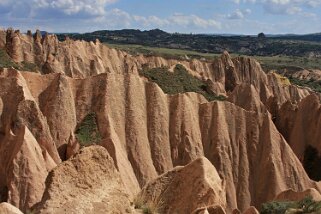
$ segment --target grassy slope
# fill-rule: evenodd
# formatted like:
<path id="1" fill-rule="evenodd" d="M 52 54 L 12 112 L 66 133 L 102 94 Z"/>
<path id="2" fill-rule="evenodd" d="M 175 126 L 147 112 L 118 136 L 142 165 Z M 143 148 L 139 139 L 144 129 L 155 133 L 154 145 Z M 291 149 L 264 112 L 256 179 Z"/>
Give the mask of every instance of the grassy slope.
<path id="1" fill-rule="evenodd" d="M 18 64 L 12 61 L 12 60 L 8 55 L 4 49 L 0 49 L 0 68 L 9 68 L 11 67 L 18 68 Z"/>
<path id="2" fill-rule="evenodd" d="M 162 68 L 144 69 L 140 71 L 140 75 L 144 76 L 153 82 L 157 83 L 163 91 L 167 94 L 175 94 L 187 92 L 195 92 L 201 94 L 209 101 L 219 100 L 221 101 L 225 100 L 225 96 L 217 96 L 207 91 L 207 84 L 202 81 L 188 73 L 184 66 L 177 64 L 173 72 L 168 71 L 168 68 Z"/>
<path id="3" fill-rule="evenodd" d="M 8 68 L 12 67 L 19 70 L 23 71 L 27 71 L 38 72 L 40 69 L 35 64 L 26 62 L 17 63 L 13 61 L 4 49 L 0 49 L 0 68 Z"/>
<path id="4" fill-rule="evenodd" d="M 263 68 L 268 71 L 269 70 L 273 70 L 286 69 L 295 71 L 300 70 L 302 70 L 302 68 L 309 69 L 321 69 L 321 59 L 317 58 L 298 57 L 290 56 L 283 56 L 279 55 L 277 56 L 263 56 L 265 57 L 259 56 L 251 56 L 256 59 L 261 63 Z"/>
<path id="5" fill-rule="evenodd" d="M 209 59 L 220 56 L 219 54 L 203 53 L 198 52 L 194 51 L 179 49 L 161 48 L 155 47 L 151 47 L 139 45 L 129 44 L 105 44 L 112 48 L 123 50 L 132 54 L 138 54 L 153 55 L 162 56 L 166 58 L 170 57 L 171 58 L 180 58 L 185 59 L 185 56 L 195 58 L 200 58 Z"/>

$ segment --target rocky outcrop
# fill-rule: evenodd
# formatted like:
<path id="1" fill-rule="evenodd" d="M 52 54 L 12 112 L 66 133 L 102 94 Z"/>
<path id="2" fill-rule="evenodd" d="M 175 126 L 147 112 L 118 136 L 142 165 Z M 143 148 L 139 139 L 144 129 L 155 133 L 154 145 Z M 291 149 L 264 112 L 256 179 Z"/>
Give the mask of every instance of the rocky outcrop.
<path id="1" fill-rule="evenodd" d="M 44 182 L 48 173 L 60 160 L 54 143 L 50 144 L 50 137 L 49 130 L 45 123 L 47 123 L 34 101 L 20 74 L 12 70 L 6 70 L 0 74 L 0 95 L 1 99 L 0 130 L 0 183 L 1 201 L 5 201 L 10 203 L 24 211 L 28 209 L 35 203 L 39 201 L 42 196 L 45 186 Z"/>
<path id="2" fill-rule="evenodd" d="M 33 204 L 39 201 L 42 196 L 45 186 L 45 180 L 49 171 L 55 166 L 55 162 L 51 159 L 49 154 L 44 150 L 42 150 L 38 143 L 30 132 L 28 128 L 22 126 L 19 130 L 1 137 L 0 158 L 1 164 L 0 169 L 1 185 L 3 200 L 8 202 L 24 211 L 28 210 Z"/>
<path id="3" fill-rule="evenodd" d="M 244 111 L 238 111 L 237 108 L 227 105 L 227 103 L 212 103 L 212 105 L 204 104 L 201 105 L 201 121 L 202 139 L 205 156 L 212 162 L 226 183 L 227 199 L 229 207 L 238 208 L 242 211 L 251 204 L 257 207 L 262 203 L 280 192 L 285 186 L 294 185 L 294 189 L 304 189 L 311 184 L 301 164 L 274 125 L 268 113 L 258 117 L 257 114 Z M 255 177 L 255 181 L 251 179 Z"/>
<path id="4" fill-rule="evenodd" d="M 34 203 L 38 202 L 42 195 L 45 187 L 44 182 L 48 173 L 60 160 L 54 143 L 50 144 L 50 136 L 48 127 L 45 124 L 45 120 L 30 94 L 29 90 L 25 85 L 24 80 L 18 72 L 11 70 L 6 70 L 0 74 L 0 95 L 2 102 L 2 110 L 0 126 L 0 185 L 2 200 L 10 203 L 24 211 L 31 207 Z"/>
<path id="5" fill-rule="evenodd" d="M 218 205 L 213 205 L 215 206 L 204 207 L 196 209 L 192 214 L 226 214 L 225 210 L 222 206 Z"/>
<path id="6" fill-rule="evenodd" d="M 33 209 L 37 213 L 95 213 L 127 213 L 131 211 L 129 196 L 127 195 L 119 173 L 116 169 L 113 162 L 106 149 L 100 146 L 92 146 L 80 150 L 78 154 L 66 161 L 49 173 L 46 183 L 46 189 L 41 201 Z"/>
<path id="7" fill-rule="evenodd" d="M 2 203 L 0 203 L 0 213 L 3 214 L 23 214 L 19 209 L 15 207 L 8 203 L 4 202 Z"/>
<path id="8" fill-rule="evenodd" d="M 254 207 L 252 207 L 248 208 L 245 212 L 242 213 L 245 214 L 259 214 L 258 210 Z"/>
<path id="9" fill-rule="evenodd" d="M 70 137 L 69 141 L 67 145 L 66 152 L 66 159 L 68 159 L 78 152 L 80 149 L 80 145 L 78 141 L 73 134 Z"/>
<path id="10" fill-rule="evenodd" d="M 162 175 L 149 183 L 144 187 L 139 195 L 146 204 L 155 203 L 158 209 L 158 212 L 165 213 L 191 213 L 195 210 L 201 207 L 213 205 L 219 205 L 226 208 L 226 196 L 224 183 L 219 176 L 214 166 L 205 158 L 199 158 L 184 167 L 176 167 L 172 170 Z"/>
<path id="11" fill-rule="evenodd" d="M 0 47 L 1 49 L 5 49 L 6 43 L 6 31 L 0 29 Z"/>
<path id="12" fill-rule="evenodd" d="M 284 70 L 286 71 L 282 72 L 283 75 L 290 76 L 298 79 L 307 80 L 321 80 L 321 70 L 317 69 L 311 69 L 307 70 L 305 69 L 301 69 L 303 70 L 294 71 L 290 71 Z"/>
<path id="13" fill-rule="evenodd" d="M 302 159 L 304 158 L 304 153 L 307 146 L 311 146 L 319 151 L 319 154 L 321 154 L 321 146 L 320 142 L 321 136 L 321 104 L 319 96 L 315 94 L 311 94 L 303 99 L 299 104 L 288 102 L 283 105 L 279 111 L 275 121 L 276 125 L 277 126 L 292 148 L 296 155 Z"/>
<path id="14" fill-rule="evenodd" d="M 261 101 L 258 93 L 254 86 L 250 84 L 242 84 L 237 86 L 229 96 L 226 101 L 230 101 L 236 105 L 241 107 L 248 111 L 251 111 L 259 113 L 258 114 L 267 112 L 267 108 L 265 106 Z"/>
<path id="15" fill-rule="evenodd" d="M 278 106 L 279 107 L 283 104 L 288 101 L 295 103 L 299 102 L 305 97 L 312 93 L 312 91 L 307 89 L 303 89 L 291 84 L 287 78 L 272 72 L 267 75 L 268 79 L 268 83 L 270 91 L 270 92 L 273 96 L 269 97 L 270 101 L 271 99 L 275 99 L 273 100 Z M 267 104 L 269 103 L 263 102 L 266 104 L 270 107 L 271 106 Z"/>
<path id="16" fill-rule="evenodd" d="M 39 85 L 34 88 L 27 84 L 29 84 L 19 71 L 11 69 L 0 69 L 0 89 L 1 87 L 0 96 L 3 104 L 2 111 L 2 115 L 6 116 L 1 117 L 0 132 L 5 135 L 24 125 L 27 126 L 38 142 L 41 147 L 48 152 L 53 160 L 57 163 L 59 163 L 60 159 L 56 149 L 55 143 L 52 139 L 46 118 L 45 118 L 40 109 L 38 104 L 38 100 L 35 100 L 33 95 L 31 94 L 30 90 L 35 89 L 39 89 L 44 83 Z M 42 81 L 40 76 L 38 76 L 40 81 Z"/>

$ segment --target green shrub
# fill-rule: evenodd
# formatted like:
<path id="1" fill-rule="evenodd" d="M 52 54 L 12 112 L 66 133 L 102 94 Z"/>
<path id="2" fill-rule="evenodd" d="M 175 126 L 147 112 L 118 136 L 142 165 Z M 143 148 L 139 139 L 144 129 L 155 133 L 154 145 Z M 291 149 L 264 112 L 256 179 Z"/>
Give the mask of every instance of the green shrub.
<path id="1" fill-rule="evenodd" d="M 184 66 L 177 64 L 174 69 L 174 72 L 170 72 L 167 67 L 153 68 L 151 69 L 143 68 L 140 72 L 141 75 L 146 77 L 151 81 L 157 83 L 162 90 L 167 94 L 175 94 L 189 92 L 195 92 L 201 94 L 209 101 L 218 100 L 222 101 L 225 100 L 225 96 L 219 96 L 212 94 L 207 91 L 207 87 L 206 83 L 200 80 L 192 75 L 188 73 Z"/>
<path id="2" fill-rule="evenodd" d="M 290 82 L 293 84 L 300 86 L 307 87 L 313 90 L 314 91 L 321 93 L 321 81 L 319 80 L 312 80 L 314 79 L 306 80 L 302 80 L 297 78 L 291 77 L 289 77 Z"/>
<path id="3" fill-rule="evenodd" d="M 302 214 L 315 212 L 320 211 L 321 206 L 321 202 L 317 202 L 313 200 L 311 196 L 306 197 L 300 201 L 275 201 L 269 202 L 262 204 L 261 210 L 260 214 L 283 214 L 290 209 L 295 209 L 299 211 L 298 213 L 302 213 Z"/>
<path id="4" fill-rule="evenodd" d="M 280 202 L 272 201 L 274 202 L 265 203 L 262 205 L 261 212 L 259 213 L 264 214 L 283 214 L 285 213 L 287 209 L 291 208 L 295 208 L 295 204 L 292 202 Z"/>
<path id="5" fill-rule="evenodd" d="M 19 65 L 17 63 L 13 62 L 13 61 L 4 49 L 0 49 L 0 68 L 8 68 L 12 67 L 18 69 L 19 67 Z"/>
<path id="6" fill-rule="evenodd" d="M 83 120 L 79 125 L 78 129 L 76 131 L 76 136 L 80 144 L 80 145 L 84 146 L 88 146 L 88 145 L 100 143 L 101 139 L 101 137 L 100 133 L 98 129 L 97 122 L 96 114 L 94 113 L 89 113 Z"/>
<path id="7" fill-rule="evenodd" d="M 33 63 L 22 61 L 24 62 L 18 63 L 14 62 L 7 53 L 4 49 L 0 49 L 0 68 L 10 68 L 12 67 L 18 70 L 24 71 L 28 71 L 35 72 L 39 71 L 39 69 L 37 65 Z"/>

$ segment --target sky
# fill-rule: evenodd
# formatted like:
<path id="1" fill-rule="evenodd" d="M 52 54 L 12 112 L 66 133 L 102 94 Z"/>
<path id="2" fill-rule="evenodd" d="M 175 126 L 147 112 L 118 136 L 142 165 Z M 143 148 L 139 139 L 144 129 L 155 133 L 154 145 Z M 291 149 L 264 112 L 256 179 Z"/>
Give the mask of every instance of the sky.
<path id="1" fill-rule="evenodd" d="M 59 33 L 66 32 L 91 32 L 96 30 L 135 29 L 148 30 L 157 28 L 168 32 L 191 33 L 228 34 L 248 34 L 255 35 L 261 32 L 268 34 L 283 34 L 290 33 L 301 34 L 321 32 L 321 0 L 0 0 L 0 28 L 6 28 L 11 27 L 23 31 L 39 29 L 45 31 Z"/>

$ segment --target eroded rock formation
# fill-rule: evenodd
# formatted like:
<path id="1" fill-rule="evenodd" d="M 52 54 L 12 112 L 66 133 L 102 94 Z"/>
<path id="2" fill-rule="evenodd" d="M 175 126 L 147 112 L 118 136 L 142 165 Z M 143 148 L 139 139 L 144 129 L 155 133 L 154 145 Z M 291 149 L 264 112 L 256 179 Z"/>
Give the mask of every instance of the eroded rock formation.
<path id="1" fill-rule="evenodd" d="M 320 129 L 320 97 L 309 90 L 290 85 L 279 76 L 273 73 L 265 74 L 256 60 L 241 57 L 231 58 L 227 52 L 221 57 L 210 62 L 196 60 L 180 61 L 155 57 L 135 56 L 109 48 L 98 42 L 71 41 L 59 42 L 54 35 L 41 36 L 39 32 L 33 36 L 29 33 L 25 35 L 13 30 L 0 33 L 0 46 L 4 47 L 15 62 L 19 63 L 24 61 L 34 63 L 39 67 L 42 74 L 23 72 L 8 68 L 0 70 L 0 190 L 1 201 L 6 201 L 25 211 L 41 201 L 43 211 L 56 207 L 60 204 L 58 193 L 62 192 L 57 176 L 61 178 L 62 185 L 71 185 L 72 178 L 79 177 L 76 183 L 93 183 L 92 178 L 104 177 L 104 173 L 96 173 L 82 164 L 82 154 L 75 155 L 79 145 L 75 137 L 75 129 L 88 114 L 93 113 L 97 116 L 97 123 L 102 139 L 100 144 L 106 149 L 101 156 L 107 158 L 99 158 L 99 163 L 116 173 L 114 179 L 122 181 L 127 200 L 134 198 L 143 188 L 147 189 L 152 187 L 149 182 L 156 182 L 162 180 L 166 174 L 173 175 L 194 166 L 196 172 L 204 172 L 204 167 L 211 171 L 201 175 L 207 182 L 206 176 L 215 174 L 214 179 L 223 181 L 225 188 L 223 203 L 219 203 L 224 212 L 229 213 L 236 209 L 246 211 L 251 205 L 260 208 L 262 203 L 274 199 L 279 193 L 289 189 L 300 192 L 313 187 L 319 193 L 321 189 L 320 184 L 309 179 L 299 159 L 306 145 L 312 145 L 319 149 Z M 178 63 L 184 65 L 189 72 L 200 79 L 206 80 L 211 91 L 229 96 L 225 102 L 208 102 L 201 94 L 191 93 L 167 95 L 155 84 L 139 76 L 137 71 L 144 66 L 153 67 L 167 66 L 172 69 Z M 86 208 L 79 204 L 77 212 L 83 212 L 94 207 L 85 197 L 87 194 L 95 196 L 96 187 L 94 182 L 91 190 L 65 191 L 83 198 Z M 210 212 L 212 204 L 195 205 L 191 211 Z M 85 155 L 96 166 L 96 159 Z M 46 178 L 53 181 L 45 186 Z M 84 170 L 74 171 L 76 165 Z M 307 132 L 303 129 L 308 126 L 312 129 Z M 186 201 L 196 196 L 190 194 Z M 68 209 L 77 209 L 71 206 L 66 205 Z M 173 168 L 186 165 L 184 168 Z M 201 160 L 202 164 L 194 164 Z M 217 186 L 213 191 L 218 191 Z"/>

